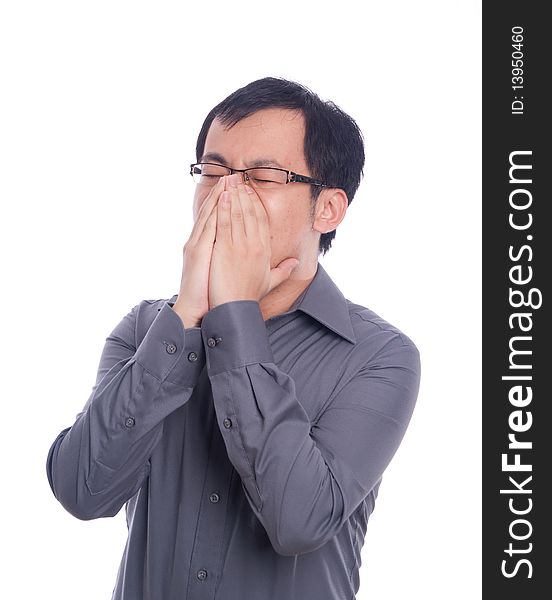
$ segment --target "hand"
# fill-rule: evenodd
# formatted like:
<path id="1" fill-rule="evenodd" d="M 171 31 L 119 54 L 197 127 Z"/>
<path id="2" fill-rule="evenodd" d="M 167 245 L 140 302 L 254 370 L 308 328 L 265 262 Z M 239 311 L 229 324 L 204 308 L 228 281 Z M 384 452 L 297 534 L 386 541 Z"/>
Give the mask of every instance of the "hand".
<path id="1" fill-rule="evenodd" d="M 270 267 L 271 252 L 268 216 L 264 207 L 257 194 L 250 186 L 239 183 L 236 188 L 234 176 L 228 176 L 228 184 L 225 191 L 221 194 L 217 207 L 216 236 L 212 253 L 209 277 L 209 308 L 211 309 L 220 304 L 236 300 L 260 300 L 274 288 L 287 279 L 299 262 L 298 258 L 291 257 L 284 259 L 275 269 Z"/>
<path id="2" fill-rule="evenodd" d="M 189 238 L 183 249 L 183 267 L 179 295 L 172 309 L 178 313 L 182 320 L 185 328 L 198 326 L 205 313 L 209 310 L 208 294 L 209 272 L 212 251 L 215 240 L 217 215 L 217 204 L 220 194 L 225 190 L 225 178 L 221 177 L 217 184 L 212 188 L 199 209 L 198 215 Z"/>

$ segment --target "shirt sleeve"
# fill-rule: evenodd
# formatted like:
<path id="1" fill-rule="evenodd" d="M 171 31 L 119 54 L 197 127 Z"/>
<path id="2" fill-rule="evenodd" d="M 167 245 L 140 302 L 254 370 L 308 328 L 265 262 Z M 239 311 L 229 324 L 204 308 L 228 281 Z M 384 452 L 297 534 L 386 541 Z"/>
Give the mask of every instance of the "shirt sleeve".
<path id="1" fill-rule="evenodd" d="M 241 300 L 218 305 L 204 316 L 201 327 L 205 343 L 207 366 L 219 425 L 229 457 L 240 476 L 245 494 L 252 509 L 264 527 L 275 550 L 282 555 L 295 555 L 314 551 L 336 535 L 354 511 L 375 486 L 399 446 L 411 417 L 419 390 L 420 362 L 418 348 L 405 336 L 391 331 L 389 341 L 336 394 L 311 430 L 310 419 L 296 394 L 294 380 L 275 364 L 265 324 L 257 301 Z"/>
<path id="2" fill-rule="evenodd" d="M 115 515 L 127 500 L 136 493 L 149 473 L 150 465 L 149 458 L 162 436 L 164 418 L 189 400 L 205 362 L 205 353 L 199 327 L 185 329 L 181 319 L 169 302 L 164 302 L 140 344 L 136 348 L 136 323 L 141 309 L 149 307 L 147 300 L 134 307 L 118 324 L 106 340 L 98 367 L 96 381 L 88 400 L 72 426 L 61 431 L 50 448 L 46 464 L 48 480 L 53 493 L 66 510 L 76 517 L 85 520 Z"/>

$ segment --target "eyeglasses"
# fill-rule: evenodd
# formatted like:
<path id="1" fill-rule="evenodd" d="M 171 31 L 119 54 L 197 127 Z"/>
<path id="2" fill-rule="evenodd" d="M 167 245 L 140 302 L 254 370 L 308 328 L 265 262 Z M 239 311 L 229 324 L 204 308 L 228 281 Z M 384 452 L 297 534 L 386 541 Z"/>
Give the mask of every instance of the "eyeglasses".
<path id="1" fill-rule="evenodd" d="M 244 181 L 255 188 L 264 189 L 274 189 L 284 184 L 293 183 L 304 183 L 324 187 L 329 187 L 325 183 L 307 176 L 300 175 L 292 171 L 273 167 L 257 167 L 245 169 L 235 169 L 218 164 L 217 163 L 196 163 L 190 165 L 190 174 L 196 184 L 213 187 L 221 177 L 233 174 L 238 172 L 243 173 Z"/>

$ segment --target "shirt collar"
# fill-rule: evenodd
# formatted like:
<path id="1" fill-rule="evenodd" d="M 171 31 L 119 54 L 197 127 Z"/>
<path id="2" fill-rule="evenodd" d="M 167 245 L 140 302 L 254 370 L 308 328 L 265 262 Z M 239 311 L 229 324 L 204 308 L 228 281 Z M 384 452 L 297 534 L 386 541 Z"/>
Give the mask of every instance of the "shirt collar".
<path id="1" fill-rule="evenodd" d="M 357 342 L 351 322 L 347 301 L 337 286 L 318 261 L 315 275 L 311 282 L 288 311 L 300 310 L 309 315 L 331 330 L 353 343 Z M 179 294 L 174 294 L 171 299 L 171 303 L 175 301 Z"/>
<path id="2" fill-rule="evenodd" d="M 353 343 L 357 342 L 351 322 L 347 301 L 340 290 L 320 263 L 318 262 L 317 270 L 313 279 L 309 285 L 292 308 L 300 310 L 309 315 L 331 330 Z"/>

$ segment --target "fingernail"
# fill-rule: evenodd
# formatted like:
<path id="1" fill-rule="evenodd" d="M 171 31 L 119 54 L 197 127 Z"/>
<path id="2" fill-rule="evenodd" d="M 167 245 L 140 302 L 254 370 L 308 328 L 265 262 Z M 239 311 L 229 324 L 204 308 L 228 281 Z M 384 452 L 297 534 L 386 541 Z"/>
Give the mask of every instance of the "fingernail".
<path id="1" fill-rule="evenodd" d="M 254 190 L 250 187 L 252 186 L 247 185 L 243 186 L 245 187 L 248 194 L 253 194 L 254 192 Z"/>
<path id="2" fill-rule="evenodd" d="M 231 187 L 237 187 L 239 180 L 239 178 L 240 176 L 236 174 L 233 174 L 229 176 L 229 183 Z"/>

